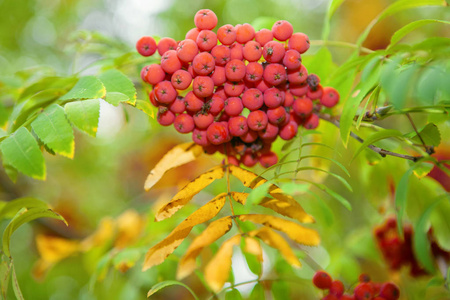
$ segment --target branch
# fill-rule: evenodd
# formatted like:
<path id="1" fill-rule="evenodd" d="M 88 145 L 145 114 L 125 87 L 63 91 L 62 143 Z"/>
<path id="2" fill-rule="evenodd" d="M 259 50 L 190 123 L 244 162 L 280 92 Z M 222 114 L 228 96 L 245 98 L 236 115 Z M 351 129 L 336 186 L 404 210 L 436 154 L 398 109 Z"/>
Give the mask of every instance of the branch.
<path id="1" fill-rule="evenodd" d="M 381 155 L 382 157 L 391 156 L 397 157 L 409 160 L 415 162 L 424 157 L 425 156 L 413 156 L 402 154 L 401 154 L 383 149 L 379 147 L 373 145 L 369 145 L 368 148 L 377 153 Z M 319 118 L 320 118 L 329 122 L 333 124 L 337 127 L 340 128 L 340 121 L 327 114 L 319 114 Z M 350 132 L 350 136 L 352 137 L 361 143 L 364 143 L 364 140 L 360 137 L 351 131 Z"/>

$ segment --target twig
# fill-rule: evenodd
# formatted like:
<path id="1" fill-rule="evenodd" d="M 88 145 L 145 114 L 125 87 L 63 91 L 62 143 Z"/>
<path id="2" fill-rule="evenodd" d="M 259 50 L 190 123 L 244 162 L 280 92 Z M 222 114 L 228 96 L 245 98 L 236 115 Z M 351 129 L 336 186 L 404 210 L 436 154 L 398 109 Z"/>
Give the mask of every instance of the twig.
<path id="1" fill-rule="evenodd" d="M 409 160 L 415 162 L 424 157 L 422 156 L 413 156 L 402 154 L 401 154 L 383 149 L 379 147 L 373 145 L 369 145 L 368 148 L 377 153 L 381 155 L 382 157 L 391 156 L 397 157 Z M 336 119 L 327 114 L 320 114 L 319 116 L 320 118 L 329 122 L 333 124 L 337 127 L 340 128 L 340 122 Z M 352 137 L 361 143 L 364 143 L 364 140 L 360 137 L 351 131 L 350 132 L 350 136 Z"/>
<path id="2" fill-rule="evenodd" d="M 409 113 L 406 113 L 406 115 L 411 124 L 413 128 L 416 133 L 416 134 L 419 138 L 426 152 L 430 155 L 434 153 L 434 147 L 432 146 L 427 146 L 425 142 L 421 136 L 414 123 Z"/>

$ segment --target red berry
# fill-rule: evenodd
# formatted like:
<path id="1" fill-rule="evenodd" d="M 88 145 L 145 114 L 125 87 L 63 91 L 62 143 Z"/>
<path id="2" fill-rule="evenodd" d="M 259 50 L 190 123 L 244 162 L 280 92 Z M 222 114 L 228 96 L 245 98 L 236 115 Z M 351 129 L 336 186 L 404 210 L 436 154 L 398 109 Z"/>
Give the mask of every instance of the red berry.
<path id="1" fill-rule="evenodd" d="M 229 129 L 230 134 L 233 136 L 241 136 L 247 133 L 248 131 L 247 119 L 243 116 L 237 116 L 229 119 L 228 123 Z"/>
<path id="2" fill-rule="evenodd" d="M 157 49 L 160 56 L 162 56 L 166 51 L 171 50 L 176 50 L 177 48 L 177 42 L 173 39 L 168 37 L 164 37 L 158 42 Z"/>
<path id="3" fill-rule="evenodd" d="M 309 116 L 312 112 L 313 108 L 313 102 L 308 98 L 297 98 L 294 102 L 292 106 L 293 110 L 297 116 L 301 117 L 305 117 Z"/>
<path id="4" fill-rule="evenodd" d="M 228 128 L 221 122 L 214 122 L 208 127 L 207 132 L 207 137 L 211 144 L 216 145 L 222 144 L 228 137 Z"/>
<path id="5" fill-rule="evenodd" d="M 209 112 L 214 115 L 216 115 L 220 113 L 223 109 L 225 105 L 225 101 L 219 96 L 215 94 L 214 94 L 209 102 Z"/>
<path id="6" fill-rule="evenodd" d="M 250 62 L 246 67 L 245 81 L 246 80 L 254 83 L 259 81 L 262 79 L 264 71 L 263 67 L 260 63 L 256 62 Z"/>
<path id="7" fill-rule="evenodd" d="M 178 97 L 168 106 L 170 110 L 171 111 L 176 114 L 178 114 L 184 112 L 186 109 L 185 99 L 181 97 Z"/>
<path id="8" fill-rule="evenodd" d="M 283 65 L 275 63 L 270 63 L 272 64 L 267 65 L 263 73 L 263 77 L 265 81 L 274 86 L 276 86 L 285 82 L 286 82 L 287 76 L 285 68 Z"/>
<path id="9" fill-rule="evenodd" d="M 254 131 L 258 131 L 262 130 L 266 127 L 268 123 L 268 119 L 267 114 L 260 110 L 258 110 L 250 112 L 247 118 L 248 127 Z"/>
<path id="10" fill-rule="evenodd" d="M 353 295 L 349 296 L 351 295 L 342 295 L 340 298 L 340 300 L 355 300 L 354 296 Z"/>
<path id="11" fill-rule="evenodd" d="M 190 85 L 192 81 L 192 76 L 187 71 L 183 70 L 178 70 L 173 73 L 171 78 L 171 82 L 174 88 L 179 90 L 183 90 L 187 89 Z"/>
<path id="12" fill-rule="evenodd" d="M 234 27 L 234 26 L 228 24 L 221 27 L 217 30 L 217 36 L 219 41 L 224 45 L 230 45 L 235 42 L 236 38 L 236 30 Z"/>
<path id="13" fill-rule="evenodd" d="M 230 61 L 231 53 L 230 49 L 227 47 L 223 45 L 218 45 L 211 49 L 211 55 L 214 57 L 216 66 L 224 66 Z"/>
<path id="14" fill-rule="evenodd" d="M 327 272 L 323 271 L 317 271 L 314 276 L 312 280 L 314 285 L 318 288 L 323 290 L 328 289 L 331 287 L 332 280 L 330 275 Z"/>
<path id="15" fill-rule="evenodd" d="M 194 130 L 195 126 L 193 118 L 189 115 L 185 113 L 182 113 L 175 118 L 174 122 L 174 126 L 177 131 L 181 133 L 186 133 L 191 132 Z"/>
<path id="16" fill-rule="evenodd" d="M 193 141 L 197 144 L 202 146 L 206 146 L 210 145 L 210 143 L 207 137 L 207 135 L 206 130 L 201 130 L 196 128 L 196 129 L 193 130 L 192 137 Z"/>
<path id="17" fill-rule="evenodd" d="M 279 127 L 270 123 L 268 123 L 266 127 L 266 128 L 262 129 L 264 130 L 258 131 L 258 134 L 262 139 L 267 140 L 273 139 L 277 137 L 279 131 Z"/>
<path id="18" fill-rule="evenodd" d="M 287 80 L 288 80 L 290 84 L 300 84 L 305 82 L 308 76 L 308 73 L 306 67 L 303 65 L 302 64 L 299 68 L 292 70 L 288 70 L 287 75 Z"/>
<path id="19" fill-rule="evenodd" d="M 357 285 L 354 290 L 354 293 L 356 300 L 367 300 L 372 299 L 372 298 L 374 295 L 372 287 L 370 283 L 369 283 L 364 282 Z"/>
<path id="20" fill-rule="evenodd" d="M 264 103 L 264 100 L 263 95 L 260 90 L 255 88 L 252 88 L 245 91 L 242 96 L 242 101 L 244 106 L 250 110 L 253 111 L 258 109 L 261 108 Z"/>
<path id="21" fill-rule="evenodd" d="M 159 103 L 168 104 L 172 103 L 175 99 L 177 95 L 177 93 L 170 81 L 163 81 L 155 85 L 154 91 L 156 99 Z"/>
<path id="22" fill-rule="evenodd" d="M 241 24 L 236 25 L 236 41 L 241 44 L 244 44 L 249 41 L 253 39 L 255 35 L 255 30 L 250 24 L 246 23 L 242 25 L 239 25 Z"/>
<path id="23" fill-rule="evenodd" d="M 258 161 L 258 158 L 252 153 L 245 153 L 245 154 L 241 156 L 240 162 L 246 166 L 247 167 L 251 167 L 255 165 Z"/>
<path id="24" fill-rule="evenodd" d="M 195 42 L 196 42 L 198 35 L 201 30 L 195 27 L 195 28 L 190 29 L 186 34 L 185 37 L 185 39 L 189 39 Z"/>
<path id="25" fill-rule="evenodd" d="M 201 9 L 195 14 L 194 19 L 195 26 L 199 29 L 204 30 L 204 29 L 211 30 L 217 25 L 218 20 L 216 15 L 212 10 L 206 9 Z"/>
<path id="26" fill-rule="evenodd" d="M 214 70 L 215 66 L 215 60 L 213 56 L 209 53 L 205 52 L 201 52 L 194 57 L 192 64 L 193 69 L 198 75 L 202 75 L 204 76 L 209 74 Z"/>
<path id="27" fill-rule="evenodd" d="M 194 94 L 198 97 L 202 98 L 211 96 L 213 94 L 214 90 L 214 83 L 213 81 L 210 77 L 206 76 L 198 76 L 194 78 L 193 82 L 193 86 L 192 86 Z"/>
<path id="28" fill-rule="evenodd" d="M 193 113 L 197 112 L 201 109 L 204 104 L 204 102 L 200 98 L 195 95 L 193 91 L 190 91 L 186 94 L 185 99 L 186 110 Z"/>
<path id="29" fill-rule="evenodd" d="M 326 107 L 332 107 L 336 105 L 339 101 L 339 94 L 334 88 L 330 87 L 324 87 L 323 90 L 322 96 L 320 99 L 320 103 Z"/>
<path id="30" fill-rule="evenodd" d="M 146 81 L 150 84 L 155 85 L 164 80 L 166 75 L 164 71 L 160 65 L 158 64 L 151 64 L 153 65 L 149 65 L 148 68 L 146 77 Z"/>
<path id="31" fill-rule="evenodd" d="M 138 40 L 136 44 L 136 48 L 139 54 L 143 56 L 149 56 L 153 55 L 156 51 L 157 47 L 156 43 L 153 37 L 148 36 L 144 36 Z"/>
<path id="32" fill-rule="evenodd" d="M 297 51 L 302 54 L 308 50 L 310 46 L 310 42 L 308 36 L 303 33 L 294 33 L 290 38 L 288 43 L 288 47 L 289 49 L 293 49 Z"/>
<path id="33" fill-rule="evenodd" d="M 289 22 L 284 20 L 276 21 L 272 28 L 272 32 L 274 37 L 279 40 L 281 41 L 285 41 L 289 39 L 292 36 L 293 32 L 293 27 Z"/>
<path id="34" fill-rule="evenodd" d="M 300 97 L 306 95 L 309 88 L 307 84 L 303 83 L 304 84 L 290 84 L 289 87 L 290 91 L 292 95 Z"/>
<path id="35" fill-rule="evenodd" d="M 321 299 L 324 300 L 337 300 L 341 299 L 332 294 L 329 294 L 325 296 Z"/>
<path id="36" fill-rule="evenodd" d="M 262 46 L 263 46 L 268 42 L 272 41 L 273 39 L 273 34 L 271 30 L 267 29 L 262 29 L 255 33 L 255 40 Z"/>
<path id="37" fill-rule="evenodd" d="M 242 80 L 245 76 L 246 72 L 246 68 L 244 62 L 241 60 L 235 59 L 233 59 L 225 65 L 225 73 L 228 80 L 233 81 L 238 81 Z"/>
<path id="38" fill-rule="evenodd" d="M 305 121 L 303 124 L 303 126 L 307 129 L 314 129 L 318 127 L 319 123 L 319 117 L 315 114 L 311 114 Z"/>
<path id="39" fill-rule="evenodd" d="M 158 109 L 157 119 L 158 123 L 163 126 L 167 126 L 172 125 L 175 119 L 175 116 L 173 112 L 164 107 L 165 108 L 160 107 L 159 111 Z"/>
<path id="40" fill-rule="evenodd" d="M 380 296 L 386 299 L 387 300 L 395 300 L 399 299 L 400 295 L 400 293 L 399 288 L 394 284 L 389 282 L 382 284 L 380 291 Z"/>
<path id="41" fill-rule="evenodd" d="M 209 125 L 213 123 L 214 119 L 213 115 L 209 113 L 198 113 L 193 116 L 194 122 L 197 128 L 201 129 L 205 129 L 209 127 Z"/>
<path id="42" fill-rule="evenodd" d="M 344 291 L 344 286 L 342 282 L 338 280 L 333 280 L 335 281 L 332 281 L 330 289 L 330 294 L 332 294 L 338 297 L 340 297 L 343 295 Z"/>
<path id="43" fill-rule="evenodd" d="M 230 50 L 230 57 L 233 61 L 233 59 L 242 60 L 243 58 L 243 47 L 241 44 L 237 43 L 234 43 L 229 46 Z"/>
<path id="44" fill-rule="evenodd" d="M 230 116 L 236 116 L 240 114 L 242 112 L 243 108 L 242 100 L 240 98 L 236 97 L 229 97 L 225 102 L 225 107 L 224 109 L 227 115 Z"/>
<path id="45" fill-rule="evenodd" d="M 253 130 L 251 130 L 249 129 L 247 133 L 241 136 L 240 139 L 245 143 L 253 143 L 258 137 L 258 132 Z"/>
<path id="46" fill-rule="evenodd" d="M 292 50 L 287 50 L 283 58 L 283 64 L 287 69 L 288 70 L 296 70 L 301 67 L 301 63 L 302 61 L 300 53 L 298 51 L 294 50 L 290 49 Z"/>
<path id="47" fill-rule="evenodd" d="M 214 48 L 217 44 L 217 36 L 213 31 L 209 30 L 202 30 L 197 37 L 196 44 L 197 42 L 198 48 L 202 51 L 209 51 Z"/>
<path id="48" fill-rule="evenodd" d="M 370 276 L 368 274 L 362 273 L 364 274 L 360 274 L 358 278 L 359 282 L 370 282 L 371 280 Z"/>
<path id="49" fill-rule="evenodd" d="M 272 63 L 276 63 L 280 62 L 283 58 L 285 54 L 285 49 L 283 45 L 279 42 L 275 41 L 271 41 L 269 42 L 268 42 L 264 45 L 263 54 L 264 59 L 268 62 Z"/>
<path id="50" fill-rule="evenodd" d="M 198 48 L 197 43 L 190 39 L 185 39 L 179 43 L 177 49 L 176 48 L 178 58 L 183 62 L 192 62 L 194 58 L 198 53 Z"/>
<path id="51" fill-rule="evenodd" d="M 277 154 L 271 151 L 270 152 L 263 154 L 259 157 L 259 161 L 262 166 L 266 168 L 270 167 L 270 166 L 274 165 L 278 162 L 278 158 Z"/>
<path id="52" fill-rule="evenodd" d="M 281 105 L 284 101 L 284 93 L 283 93 L 279 90 L 277 88 L 273 87 L 268 89 L 264 91 L 264 103 L 267 107 L 271 108 L 275 108 Z"/>
<path id="53" fill-rule="evenodd" d="M 246 60 L 250 62 L 254 62 L 258 61 L 261 57 L 263 49 L 261 45 L 258 42 L 254 41 L 248 41 L 245 45 L 243 49 L 243 55 Z"/>
<path id="54" fill-rule="evenodd" d="M 285 121 L 287 114 L 284 106 L 280 106 L 276 108 L 271 108 L 267 110 L 267 115 L 269 122 L 275 125 L 277 125 L 281 124 Z"/>
<path id="55" fill-rule="evenodd" d="M 294 121 L 289 121 L 289 123 L 288 123 L 279 129 L 279 135 L 282 139 L 286 140 L 290 140 L 293 138 L 294 138 L 298 131 L 298 126 L 296 122 Z"/>
<path id="56" fill-rule="evenodd" d="M 211 74 L 211 79 L 212 79 L 215 86 L 219 86 L 223 85 L 226 81 L 225 69 L 224 67 L 216 66 L 212 75 Z"/>

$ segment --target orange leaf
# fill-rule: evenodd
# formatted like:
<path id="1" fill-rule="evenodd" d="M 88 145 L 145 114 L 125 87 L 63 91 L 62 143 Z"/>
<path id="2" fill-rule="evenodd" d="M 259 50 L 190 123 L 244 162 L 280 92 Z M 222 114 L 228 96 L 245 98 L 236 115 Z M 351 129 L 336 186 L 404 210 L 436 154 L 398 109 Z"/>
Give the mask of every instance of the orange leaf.
<path id="1" fill-rule="evenodd" d="M 232 261 L 231 261 L 233 250 L 233 246 L 240 245 L 241 235 L 236 235 L 224 242 L 217 252 L 207 265 L 205 269 L 205 279 L 210 287 L 215 293 L 219 292 L 227 280 L 229 276 Z"/>
<path id="2" fill-rule="evenodd" d="M 295 267 L 300 267 L 301 263 L 295 255 L 290 246 L 282 236 L 271 229 L 266 227 L 262 227 L 259 229 L 248 233 L 251 236 L 256 236 L 260 238 L 264 243 L 273 248 L 278 249 L 286 261 L 290 264 Z"/>
<path id="3" fill-rule="evenodd" d="M 144 187 L 147 191 L 157 183 L 167 171 L 171 169 L 187 163 L 194 160 L 203 152 L 203 148 L 195 143 L 191 142 L 192 143 L 184 143 L 176 146 L 169 151 L 156 165 L 147 177 Z"/>
<path id="4" fill-rule="evenodd" d="M 225 203 L 227 193 L 222 193 L 220 194 L 193 213 L 181 223 L 163 240 L 151 248 L 150 248 L 145 257 L 143 271 L 144 271 L 156 265 L 160 264 L 177 248 L 190 232 L 194 226 L 205 222 L 215 217 L 222 208 Z"/>
<path id="5" fill-rule="evenodd" d="M 309 246 L 315 246 L 320 243 L 320 239 L 319 235 L 316 231 L 312 229 L 306 228 L 294 222 L 280 218 L 268 215 L 256 214 L 248 214 L 237 216 L 242 221 L 249 221 L 267 226 L 283 232 L 287 234 L 291 239 L 298 243 Z"/>
<path id="6" fill-rule="evenodd" d="M 190 182 L 174 196 L 172 200 L 166 204 L 161 208 L 159 210 L 155 217 L 155 221 L 160 221 L 170 217 L 176 212 L 189 202 L 192 198 L 215 180 L 223 177 L 224 173 L 223 167 L 219 166 L 212 169 L 202 174 L 195 179 Z"/>
<path id="7" fill-rule="evenodd" d="M 214 242 L 225 234 L 231 229 L 232 225 L 232 221 L 231 217 L 224 217 L 213 222 L 197 237 L 194 240 L 184 255 L 181 259 L 178 265 L 177 275 L 177 279 L 180 280 L 188 276 L 195 270 L 196 266 L 196 258 L 204 248 L 208 246 Z"/>

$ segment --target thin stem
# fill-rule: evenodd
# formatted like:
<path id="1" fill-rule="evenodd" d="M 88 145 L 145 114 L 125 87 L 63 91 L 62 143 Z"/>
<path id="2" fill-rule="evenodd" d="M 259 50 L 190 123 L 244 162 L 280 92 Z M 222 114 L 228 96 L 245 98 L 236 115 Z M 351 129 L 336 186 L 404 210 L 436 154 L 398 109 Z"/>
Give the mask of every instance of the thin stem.
<path id="1" fill-rule="evenodd" d="M 227 191 L 227 197 L 229 201 L 232 218 L 236 225 L 240 233 L 242 234 L 243 232 L 238 223 L 235 217 L 234 207 L 233 206 L 231 193 L 230 182 L 229 160 L 228 157 L 227 153 L 227 149 L 225 145 L 224 144 L 225 163 L 226 171 Z"/>
<path id="2" fill-rule="evenodd" d="M 314 46 L 332 46 L 348 48 L 355 49 L 359 49 L 363 53 L 370 54 L 376 52 L 368 48 L 358 46 L 358 45 L 346 42 L 339 41 L 319 40 L 310 40 L 310 44 Z"/>
<path id="3" fill-rule="evenodd" d="M 373 145 L 369 145 L 368 148 L 384 157 L 388 156 L 392 156 L 409 160 L 415 162 L 424 157 L 425 156 L 413 156 L 402 154 L 401 154 L 383 149 L 379 147 Z M 333 124 L 337 127 L 340 128 L 340 122 L 334 118 L 333 119 L 330 115 L 324 114 L 320 114 L 319 116 L 320 118 L 329 122 Z M 351 131 L 350 132 L 350 136 L 352 137 L 361 143 L 364 143 L 364 140 L 360 137 Z"/>
<path id="4" fill-rule="evenodd" d="M 432 146 L 431 147 L 427 146 L 425 142 L 421 136 L 414 123 L 409 113 L 406 113 L 406 115 L 411 124 L 413 128 L 416 133 L 416 134 L 419 138 L 426 152 L 431 155 L 432 154 L 434 153 L 434 150 Z"/>

